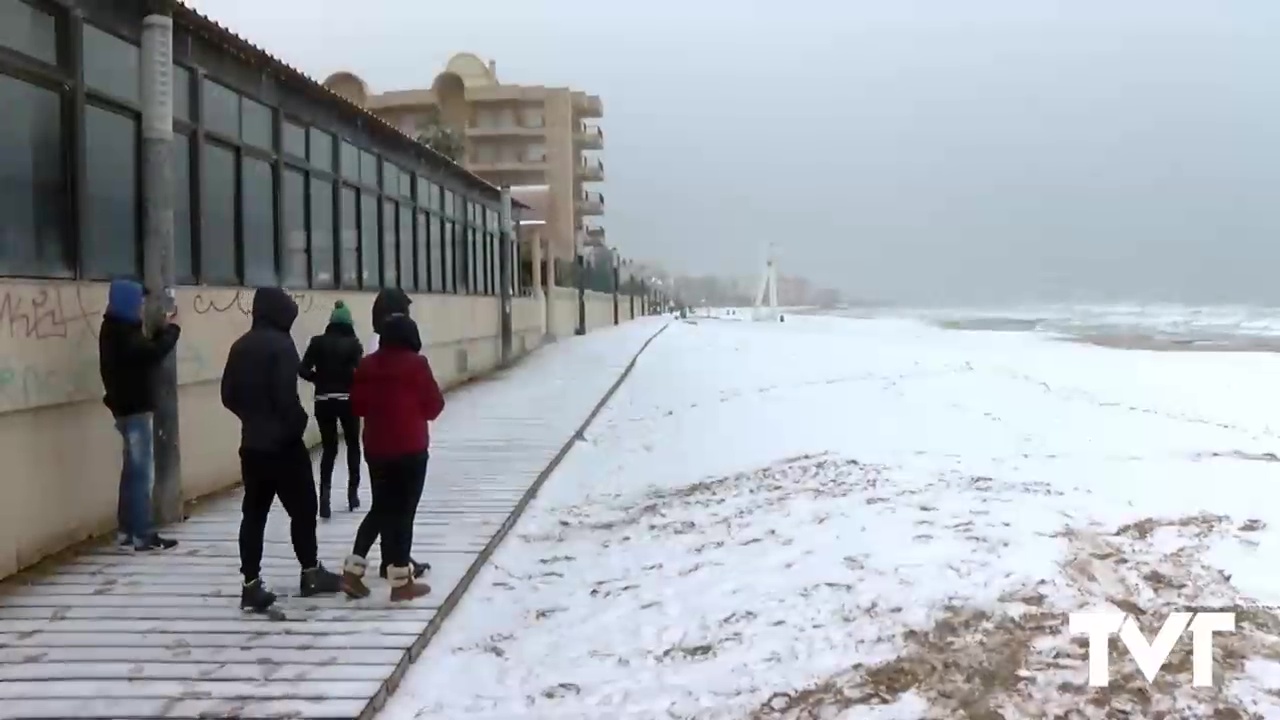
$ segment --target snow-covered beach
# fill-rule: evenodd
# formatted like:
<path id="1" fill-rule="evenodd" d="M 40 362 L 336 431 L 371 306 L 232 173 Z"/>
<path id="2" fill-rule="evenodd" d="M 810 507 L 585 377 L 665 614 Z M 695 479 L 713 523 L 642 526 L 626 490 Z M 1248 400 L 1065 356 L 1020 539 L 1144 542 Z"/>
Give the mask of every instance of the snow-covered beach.
<path id="1" fill-rule="evenodd" d="M 1280 717 L 1280 620 L 1263 606 L 1280 604 L 1280 578 L 1272 570 L 1280 553 L 1280 485 L 1280 356 L 1265 353 L 1161 352 L 1107 348 L 1026 332 L 958 331 L 907 319 L 859 319 L 796 315 L 777 325 L 700 317 L 676 323 L 643 354 L 634 372 L 550 480 L 382 712 L 386 718 L 939 718 Z M 1118 642 L 1112 641 L 1113 685 L 1104 691 L 1086 687 L 1086 638 L 1068 634 L 1067 612 L 1110 607 L 1132 613 L 1150 638 L 1170 611 L 1208 607 L 1238 607 L 1237 631 L 1216 640 L 1217 688 L 1190 687 L 1190 638 L 1178 642 L 1163 675 L 1149 686 Z"/>

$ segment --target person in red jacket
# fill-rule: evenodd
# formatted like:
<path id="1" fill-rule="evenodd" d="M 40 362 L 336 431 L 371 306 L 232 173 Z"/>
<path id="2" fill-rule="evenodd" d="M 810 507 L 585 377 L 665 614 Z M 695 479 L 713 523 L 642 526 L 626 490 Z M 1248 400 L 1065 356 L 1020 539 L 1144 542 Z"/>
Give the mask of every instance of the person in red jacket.
<path id="1" fill-rule="evenodd" d="M 429 422 L 439 417 L 446 402 L 426 357 L 420 354 L 422 344 L 417 326 L 407 314 L 393 314 L 381 325 L 378 349 L 361 361 L 354 374 L 349 396 L 353 414 L 364 419 L 363 439 L 365 459 L 369 468 L 372 504 L 357 532 L 351 556 L 345 561 L 341 581 L 343 591 L 352 598 L 366 597 L 370 592 L 362 579 L 367 566 L 367 554 L 380 533 L 392 601 L 412 600 L 430 593 L 427 584 L 415 582 L 411 551 L 415 513 L 424 488 L 429 448 Z"/>

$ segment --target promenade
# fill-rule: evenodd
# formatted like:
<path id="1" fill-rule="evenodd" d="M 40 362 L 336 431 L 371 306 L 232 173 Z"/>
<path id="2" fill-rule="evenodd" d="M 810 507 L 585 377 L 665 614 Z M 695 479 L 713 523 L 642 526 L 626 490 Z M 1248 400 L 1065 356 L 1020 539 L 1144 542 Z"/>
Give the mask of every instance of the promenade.
<path id="1" fill-rule="evenodd" d="M 414 556 L 434 565 L 427 579 L 434 593 L 417 603 L 392 606 L 385 581 L 372 577 L 373 596 L 367 600 L 281 598 L 288 621 L 245 615 L 238 608 L 239 586 L 237 544 L 240 492 L 202 503 L 183 524 L 164 529 L 182 544 L 170 553 L 139 555 L 103 544 L 38 573 L 22 574 L 0 585 L 0 718 L 371 718 L 446 617 L 535 488 L 571 445 L 575 436 L 665 320 L 643 319 L 545 347 L 511 368 L 449 394 L 446 412 L 435 426 L 427 486 L 417 518 Z M 268 530 L 264 561 L 264 578 L 278 593 L 297 593 L 298 569 L 288 538 L 288 518 L 277 502 Z M 339 502 L 331 520 L 319 524 L 320 557 L 336 571 L 347 552 L 363 512 L 351 513 Z M 346 480 L 340 457 L 334 478 L 335 498 L 343 498 Z M 368 507 L 367 475 L 362 495 Z M 378 566 L 376 546 L 370 564 Z"/>

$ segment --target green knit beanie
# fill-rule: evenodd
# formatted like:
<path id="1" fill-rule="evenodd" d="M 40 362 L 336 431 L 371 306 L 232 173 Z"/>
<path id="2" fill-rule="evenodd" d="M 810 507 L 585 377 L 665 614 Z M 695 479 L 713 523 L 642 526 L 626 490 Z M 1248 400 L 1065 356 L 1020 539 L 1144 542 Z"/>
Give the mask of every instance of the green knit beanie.
<path id="1" fill-rule="evenodd" d="M 335 304 L 333 311 L 331 313 L 329 320 L 332 323 L 344 324 L 350 326 L 353 324 L 351 313 L 342 300 L 338 300 Z"/>

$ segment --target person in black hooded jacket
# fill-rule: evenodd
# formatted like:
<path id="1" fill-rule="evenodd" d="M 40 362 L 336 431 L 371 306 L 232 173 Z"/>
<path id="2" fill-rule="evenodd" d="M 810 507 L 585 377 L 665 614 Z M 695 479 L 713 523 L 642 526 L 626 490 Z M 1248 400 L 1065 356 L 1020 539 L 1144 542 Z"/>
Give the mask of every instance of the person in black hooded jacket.
<path id="1" fill-rule="evenodd" d="M 240 461 L 244 491 L 239 543 L 243 583 L 241 598 L 241 609 L 262 612 L 275 603 L 276 595 L 265 588 L 260 577 L 265 529 L 272 504 L 277 496 L 290 516 L 293 550 L 302 568 L 299 588 L 303 596 L 338 592 L 338 577 L 323 567 L 318 558 L 316 523 L 317 502 L 310 455 L 303 438 L 309 419 L 299 399 L 297 383 L 300 361 L 290 330 L 299 312 L 296 303 L 280 288 L 262 288 L 255 293 L 252 305 L 252 327 L 231 346 L 221 381 L 221 403 L 241 421 Z"/>
<path id="2" fill-rule="evenodd" d="M 338 450 L 338 428 L 340 424 L 346 446 L 348 473 L 348 507 L 351 512 L 360 507 L 358 495 L 361 471 L 360 429 L 359 420 L 352 412 L 349 396 L 353 375 L 363 355 L 363 349 L 355 333 L 351 313 L 340 299 L 330 315 L 330 321 L 323 334 L 312 337 L 302 358 L 299 377 L 315 385 L 314 414 L 320 431 L 322 448 L 320 472 L 319 517 L 329 519 L 332 476 Z"/>

